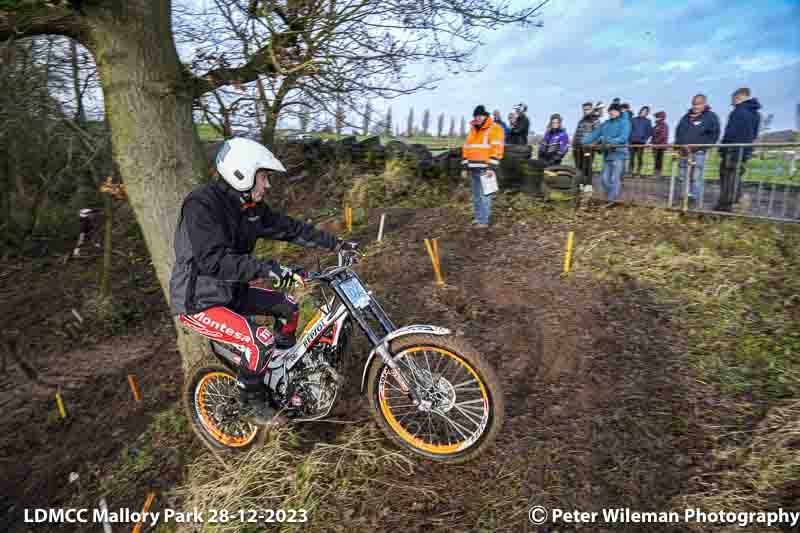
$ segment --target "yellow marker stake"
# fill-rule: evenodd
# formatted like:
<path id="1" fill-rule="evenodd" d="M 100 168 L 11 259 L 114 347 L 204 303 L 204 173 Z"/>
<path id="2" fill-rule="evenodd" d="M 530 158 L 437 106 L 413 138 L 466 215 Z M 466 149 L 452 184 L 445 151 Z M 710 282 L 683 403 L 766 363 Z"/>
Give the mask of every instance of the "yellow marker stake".
<path id="1" fill-rule="evenodd" d="M 147 513 L 153 500 L 155 496 L 155 492 L 149 492 L 146 499 L 142 512 L 142 516 Z M 134 530 L 133 528 L 133 533 L 140 533 L 143 521 L 141 520 L 136 523 Z"/>
<path id="2" fill-rule="evenodd" d="M 574 232 L 570 231 L 568 234 L 564 264 L 564 273 L 569 273 L 571 266 L 571 259 L 573 246 L 574 236 Z"/>
<path id="3" fill-rule="evenodd" d="M 348 207 L 346 207 L 345 212 L 345 218 L 347 230 L 348 234 L 352 232 L 352 208 Z"/>
<path id="4" fill-rule="evenodd" d="M 136 402 L 140 402 L 141 400 L 140 394 L 133 375 L 129 374 L 127 377 L 129 384 Z"/>
<path id="5" fill-rule="evenodd" d="M 62 419 L 66 417 L 65 409 L 63 403 L 60 393 L 60 391 L 58 391 L 55 395 L 57 405 L 60 415 Z"/>
<path id="6" fill-rule="evenodd" d="M 436 252 L 428 239 L 424 239 L 425 245 L 431 259 L 435 275 L 436 275 L 436 282 L 439 287 L 444 286 L 444 282 L 441 273 L 440 266 L 438 258 L 438 243 L 434 238 L 434 245 L 436 248 Z"/>

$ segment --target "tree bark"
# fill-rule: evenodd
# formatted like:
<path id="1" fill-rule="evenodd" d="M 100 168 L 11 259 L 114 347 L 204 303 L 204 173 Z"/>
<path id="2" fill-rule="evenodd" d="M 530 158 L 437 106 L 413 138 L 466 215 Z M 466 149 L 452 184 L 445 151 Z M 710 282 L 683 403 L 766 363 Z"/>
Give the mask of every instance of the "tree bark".
<path id="1" fill-rule="evenodd" d="M 83 93 L 81 88 L 81 84 L 79 66 L 79 57 L 76 40 L 70 39 L 70 54 L 72 81 L 76 100 L 76 110 L 75 121 L 81 126 L 85 125 L 86 121 L 86 117 L 83 102 Z"/>
<path id="2" fill-rule="evenodd" d="M 179 59 L 172 36 L 170 2 L 165 0 L 117 0 L 113 10 L 92 10 L 88 12 L 86 45 L 95 56 L 105 100 L 107 120 L 110 126 L 114 155 L 127 190 L 128 196 L 147 244 L 158 279 L 167 298 L 170 273 L 174 260 L 173 240 L 182 201 L 191 188 L 203 178 L 207 169 L 201 143 L 193 124 L 192 112 L 193 88 Z M 206 353 L 207 345 L 199 335 L 189 336 L 178 326 L 178 343 L 185 369 Z"/>

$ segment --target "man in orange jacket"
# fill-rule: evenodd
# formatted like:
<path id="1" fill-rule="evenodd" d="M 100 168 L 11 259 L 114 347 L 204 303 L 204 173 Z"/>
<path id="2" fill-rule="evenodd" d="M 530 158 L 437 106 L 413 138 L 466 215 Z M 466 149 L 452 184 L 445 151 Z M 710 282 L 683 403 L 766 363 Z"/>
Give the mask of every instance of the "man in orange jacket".
<path id="1" fill-rule="evenodd" d="M 492 193 L 484 195 L 481 184 L 481 175 L 486 174 L 496 178 L 496 171 L 503 156 L 504 150 L 504 130 L 495 123 L 483 105 L 478 105 L 473 112 L 474 119 L 470 123 L 470 129 L 465 143 L 462 149 L 462 165 L 464 169 L 461 176 L 471 175 L 475 218 L 473 224 L 479 228 L 485 228 L 489 226 L 491 211 Z"/>

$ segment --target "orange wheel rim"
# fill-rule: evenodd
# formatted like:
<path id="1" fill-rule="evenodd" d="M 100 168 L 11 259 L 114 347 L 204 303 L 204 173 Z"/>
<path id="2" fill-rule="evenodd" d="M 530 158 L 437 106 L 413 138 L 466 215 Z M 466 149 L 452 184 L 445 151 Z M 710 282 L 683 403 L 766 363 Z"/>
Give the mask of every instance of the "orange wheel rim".
<path id="1" fill-rule="evenodd" d="M 254 440 L 257 434 L 257 427 L 242 421 L 233 421 L 232 425 L 241 429 L 240 434 L 234 434 L 226 432 L 213 412 L 209 400 L 214 396 L 219 396 L 215 400 L 226 400 L 220 388 L 229 386 L 231 381 L 235 388 L 235 378 L 226 373 L 217 371 L 206 374 L 200 381 L 195 390 L 195 407 L 201 423 L 204 428 L 214 439 L 226 446 L 235 448 L 246 446 Z"/>
<path id="2" fill-rule="evenodd" d="M 482 380 L 474 369 L 462 358 L 446 349 L 430 346 L 418 346 L 403 351 L 396 356 L 396 360 L 421 352 L 435 353 L 453 360 L 467 370 L 467 377 L 478 383 L 474 390 L 479 391 L 480 398 L 465 402 L 471 405 L 466 414 L 471 421 L 475 421 L 476 430 L 470 434 L 462 435 L 464 438 L 455 442 L 437 443 L 424 440 L 411 433 L 402 423 L 407 414 L 398 419 L 389 401 L 389 388 L 400 389 L 389 383 L 388 378 L 392 373 L 388 367 L 384 367 L 381 373 L 378 392 L 380 409 L 383 416 L 394 432 L 407 443 L 414 447 L 432 454 L 441 455 L 451 454 L 466 449 L 477 441 L 484 432 L 489 419 L 489 396 L 486 388 Z M 482 406 L 482 412 L 480 417 L 475 409 Z M 453 408 L 459 403 L 452 400 Z M 435 374 L 429 371 L 429 375 Z"/>

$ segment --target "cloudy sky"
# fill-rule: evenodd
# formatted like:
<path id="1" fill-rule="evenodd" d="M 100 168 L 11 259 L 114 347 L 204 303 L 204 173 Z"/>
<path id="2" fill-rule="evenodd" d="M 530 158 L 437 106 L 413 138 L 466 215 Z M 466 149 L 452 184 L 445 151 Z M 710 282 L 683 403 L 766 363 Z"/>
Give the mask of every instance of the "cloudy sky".
<path id="1" fill-rule="evenodd" d="M 488 34 L 475 59 L 486 68 L 481 73 L 451 77 L 440 82 L 435 90 L 391 101 L 395 118 L 403 121 L 412 105 L 418 118 L 426 108 L 458 117 L 469 114 L 477 103 L 502 110 L 504 117 L 517 102 L 527 103 L 535 132 L 541 133 L 550 114 L 560 112 L 571 132 L 579 116 L 582 101 L 601 100 L 608 104 L 615 95 L 632 104 L 636 110 L 646 103 L 666 112 L 672 126 L 688 108 L 691 96 L 699 92 L 707 94 L 713 108 L 725 119 L 730 109 L 730 95 L 737 87 L 749 86 L 762 103 L 764 112 L 775 114 L 773 129 L 795 128 L 796 105 L 800 104 L 800 0 L 691 0 L 687 1 L 649 0 L 553 0 L 542 10 L 543 27 L 530 29 L 508 28 Z M 515 6 L 528 5 L 524 0 L 511 0 Z M 430 67 L 416 67 L 421 76 Z"/>

